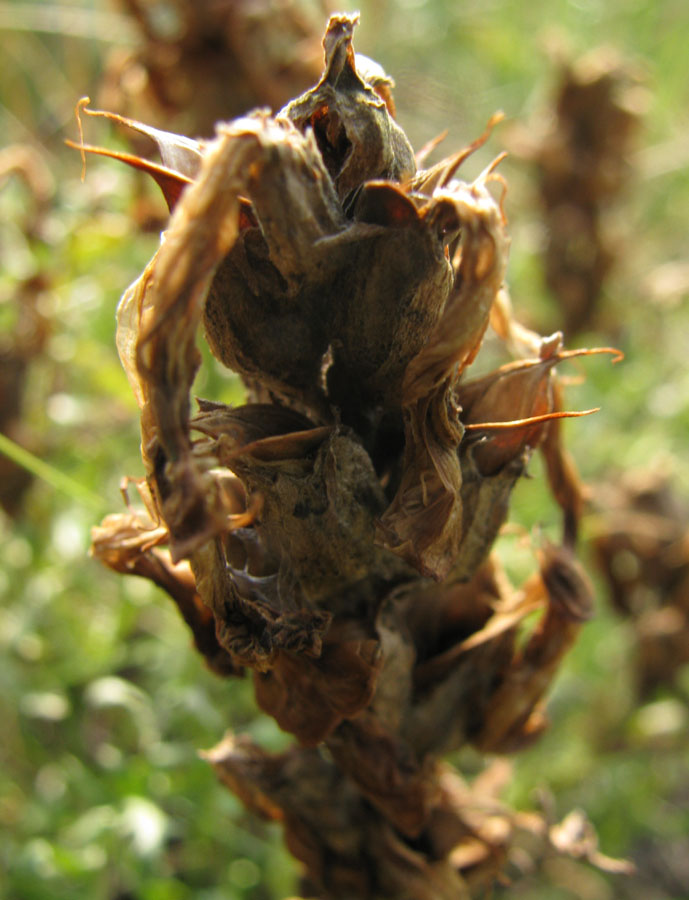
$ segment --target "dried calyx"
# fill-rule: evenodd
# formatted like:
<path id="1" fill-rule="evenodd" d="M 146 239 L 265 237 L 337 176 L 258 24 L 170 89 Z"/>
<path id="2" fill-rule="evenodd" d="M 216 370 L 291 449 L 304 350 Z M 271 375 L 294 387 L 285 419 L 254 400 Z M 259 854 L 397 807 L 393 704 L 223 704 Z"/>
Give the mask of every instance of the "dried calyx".
<path id="1" fill-rule="evenodd" d="M 228 741 L 209 755 L 220 776 L 257 814 L 284 821 L 289 846 L 306 867 L 308 889 L 322 897 L 352 896 L 368 897 L 458 898 L 491 881 L 524 822 L 492 799 L 483 818 L 469 802 L 471 790 L 435 758 L 470 741 L 487 752 L 511 751 L 533 740 L 545 725 L 541 702 L 549 681 L 589 612 L 590 591 L 572 551 L 581 494 L 575 472 L 561 446 L 558 418 L 563 414 L 555 368 L 567 355 L 558 336 L 542 338 L 515 323 L 504 286 L 509 242 L 502 205 L 493 195 L 494 165 L 470 183 L 456 178 L 457 167 L 489 136 L 428 170 L 416 171 L 412 149 L 393 116 L 389 79 L 371 61 L 359 62 L 351 46 L 356 17 L 333 16 L 324 39 L 325 72 L 317 85 L 274 117 L 261 111 L 218 127 L 214 142 L 196 142 L 110 116 L 149 135 L 159 147 L 163 164 L 93 148 L 151 172 L 162 188 L 173 214 L 160 248 L 119 306 L 117 343 L 141 410 L 148 517 L 110 516 L 95 535 L 94 553 L 112 568 L 151 577 L 176 600 L 210 666 L 225 675 L 253 668 L 258 703 L 302 745 L 277 758 L 241 741 Z M 552 490 L 565 511 L 565 546 L 543 548 L 538 572 L 516 591 L 489 552 L 508 513 L 509 494 L 538 444 L 544 449 Z M 202 320 L 212 352 L 245 380 L 247 404 L 236 408 L 204 401 L 193 416 L 189 395 L 199 362 L 194 335 Z M 480 379 L 466 380 L 489 324 L 521 358 Z M 520 633 L 524 618 L 540 609 L 543 617 L 525 642 Z M 549 847 L 549 832 L 542 821 L 535 830 Z"/>

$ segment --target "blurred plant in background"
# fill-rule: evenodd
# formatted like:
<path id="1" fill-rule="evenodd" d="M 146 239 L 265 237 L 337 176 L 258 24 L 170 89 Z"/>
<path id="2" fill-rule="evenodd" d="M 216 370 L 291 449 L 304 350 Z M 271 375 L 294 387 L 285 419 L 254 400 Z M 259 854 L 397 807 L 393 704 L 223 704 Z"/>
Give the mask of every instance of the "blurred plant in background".
<path id="1" fill-rule="evenodd" d="M 597 308 L 618 253 L 621 235 L 612 233 L 607 222 L 632 174 L 631 159 L 648 99 L 640 74 L 627 65 L 610 48 L 598 47 L 575 61 L 553 60 L 560 72 L 555 95 L 541 117 L 541 122 L 523 123 L 515 129 L 521 139 L 513 141 L 514 149 L 534 164 L 537 172 L 544 223 L 543 267 L 547 289 L 557 302 L 564 332 L 571 336 L 584 329 L 595 329 Z"/>
<path id="2" fill-rule="evenodd" d="M 144 581 L 116 578 L 86 558 L 90 527 L 117 502 L 121 472 L 140 475 L 137 412 L 114 349 L 114 309 L 123 286 L 136 277 L 158 242 L 153 234 L 131 232 L 133 198 L 152 197 L 137 174 L 95 161 L 81 185 L 78 158 L 63 149 L 77 96 L 98 92 L 112 47 L 122 56 L 145 52 L 135 23 L 102 3 L 24 3 L 0 4 L 4 72 L 0 87 L 3 145 L 28 147 L 55 184 L 51 202 L 32 217 L 34 199 L 20 177 L 8 176 L 0 189 L 0 311 L 3 347 L 20 351 L 19 333 L 40 335 L 41 352 L 27 361 L 19 429 L 4 432 L 39 456 L 29 463 L 36 475 L 13 519 L 0 519 L 1 758 L 0 783 L 1 868 L 8 897 L 161 898 L 278 898 L 293 890 L 294 872 L 276 831 L 249 820 L 195 751 L 216 741 L 232 709 L 232 726 L 278 751 L 286 739 L 266 717 L 257 716 L 246 684 L 219 682 L 200 665 L 174 612 Z M 627 355 L 622 368 L 595 367 L 572 393 L 581 408 L 600 404 L 604 411 L 584 429 L 568 427 L 568 439 L 589 481 L 608 482 L 610 471 L 657 464 L 671 479 L 671 493 L 687 496 L 689 477 L 681 462 L 689 433 L 689 378 L 685 362 L 689 264 L 686 259 L 688 87 L 683 63 L 689 26 L 685 3 L 539 3 L 515 10 L 511 5 L 407 1 L 364 5 L 358 47 L 396 74 L 398 118 L 418 147 L 451 120 L 449 141 L 461 147 L 499 106 L 512 121 L 523 121 L 546 104 L 554 80 L 540 42 L 544 24 L 556 24 L 577 55 L 604 38 L 647 70 L 650 101 L 632 178 L 616 215 L 625 243 L 601 297 L 607 334 L 584 341 L 616 342 Z M 686 665 L 637 704 L 633 660 L 634 631 L 601 602 L 561 675 L 548 708 L 553 725 L 539 745 L 517 759 L 508 798 L 520 806 L 535 804 L 534 784 L 556 819 L 578 805 L 591 815 L 606 853 L 632 857 L 640 871 L 635 879 L 611 883 L 598 873 L 574 876 L 561 860 L 511 891 L 531 898 L 678 898 L 686 895 L 689 774 L 686 767 L 689 678 Z M 507 212 L 513 229 L 510 286 L 534 325 L 557 317 L 540 275 L 543 229 L 528 166 L 507 159 Z M 515 577 L 523 575 L 523 539 L 536 525 L 547 535 L 557 527 L 555 511 L 538 489 L 516 490 L 511 509 L 523 526 L 503 560 Z M 207 359 L 194 390 L 227 403 L 240 398 L 234 381 Z M 40 317 L 26 327 L 20 322 L 28 289 Z M 458 762 L 464 772 L 479 774 L 482 763 L 468 750 Z M 583 526 L 591 536 L 600 532 L 599 513 Z"/>
<path id="3" fill-rule="evenodd" d="M 159 3 L 148 0 L 119 0 L 117 7 L 128 16 L 138 35 L 136 46 L 109 52 L 98 103 L 105 108 L 168 130 L 173 122 L 176 131 L 193 136 L 213 137 L 215 122 L 235 117 L 257 107 L 279 109 L 320 77 L 322 57 L 319 33 L 330 12 L 326 1 L 274 3 L 267 0 L 168 0 Z"/>

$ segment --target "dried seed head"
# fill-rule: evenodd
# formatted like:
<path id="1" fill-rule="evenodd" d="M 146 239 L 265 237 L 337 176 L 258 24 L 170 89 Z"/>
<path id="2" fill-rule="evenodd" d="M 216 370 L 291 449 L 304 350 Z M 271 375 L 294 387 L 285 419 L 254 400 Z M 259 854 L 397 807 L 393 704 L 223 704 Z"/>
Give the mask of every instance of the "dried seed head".
<path id="1" fill-rule="evenodd" d="M 389 78 L 352 52 L 353 15 L 332 17 L 324 41 L 326 69 L 318 85 L 273 117 L 262 111 L 218 127 L 217 140 L 200 148 L 201 168 L 189 174 L 198 146 L 143 128 L 159 144 L 166 166 L 132 162 L 157 177 L 175 210 L 159 251 L 119 307 L 118 348 L 142 410 L 142 443 L 153 513 L 145 527 L 128 517 L 107 522 L 96 543 L 105 561 L 157 579 L 178 603 L 210 665 L 225 673 L 252 667 L 258 703 L 305 745 L 326 743 L 328 755 L 301 748 L 276 757 L 232 741 L 210 755 L 220 775 L 256 812 L 285 822 L 288 841 L 320 895 L 454 900 L 470 896 L 464 873 L 488 885 L 511 833 L 510 817 L 468 810 L 471 797 L 441 772 L 432 755 L 471 741 L 488 750 L 510 749 L 533 739 L 543 726 L 542 696 L 589 608 L 589 591 L 569 549 L 544 549 L 542 571 L 516 593 L 488 556 L 532 447 L 543 441 L 551 484 L 568 517 L 567 540 L 575 530 L 580 493 L 550 418 L 562 413 L 552 367 L 567 355 L 554 338 L 542 339 L 513 323 L 503 284 L 510 241 L 501 200 L 492 196 L 495 162 L 470 184 L 456 178 L 457 167 L 490 133 L 441 164 L 415 176 L 412 149 L 392 117 Z M 212 352 L 245 378 L 251 402 L 236 409 L 206 401 L 192 418 L 189 395 L 199 359 L 194 333 L 203 315 Z M 508 365 L 479 380 L 463 382 L 496 306 L 497 331 L 518 354 L 542 355 Z M 546 614 L 522 648 L 516 635 L 524 616 L 543 606 Z M 169 539 L 170 559 L 153 544 Z M 183 573 L 172 561 L 188 558 Z"/>

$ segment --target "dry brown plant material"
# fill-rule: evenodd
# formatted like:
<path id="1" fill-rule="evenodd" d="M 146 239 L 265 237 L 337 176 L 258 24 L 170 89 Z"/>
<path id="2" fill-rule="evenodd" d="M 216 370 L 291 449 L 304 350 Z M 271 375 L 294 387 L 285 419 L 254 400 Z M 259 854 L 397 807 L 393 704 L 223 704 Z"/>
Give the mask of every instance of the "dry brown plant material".
<path id="1" fill-rule="evenodd" d="M 281 0 L 280 4 L 266 0 L 117 0 L 116 4 L 128 18 L 136 39 L 132 47 L 119 47 L 109 52 L 98 98 L 102 107 L 155 125 L 197 136 L 213 136 L 216 121 L 231 119 L 259 106 L 277 110 L 319 78 L 322 64 L 321 37 L 322 23 L 332 9 L 327 0 Z M 158 232 L 165 225 L 142 180 L 137 187 L 131 210 L 132 219 L 142 231 Z M 150 150 L 147 140 L 134 139 L 134 150 L 144 155 Z"/>
<path id="2" fill-rule="evenodd" d="M 516 590 L 490 550 L 507 515 L 510 492 L 544 437 L 554 491 L 568 516 L 576 518 L 576 474 L 562 451 L 555 366 L 567 357 L 558 334 L 543 339 L 515 324 L 503 286 L 509 243 L 501 198 L 505 187 L 492 164 L 471 183 L 458 179 L 457 168 L 488 136 L 428 171 L 417 171 L 412 149 L 396 121 L 378 69 L 356 59 L 351 43 L 356 17 L 332 16 L 324 39 L 325 70 L 317 85 L 273 117 L 262 111 L 217 127 L 216 140 L 204 143 L 146 129 L 161 149 L 161 165 L 90 147 L 152 172 L 174 210 L 159 250 L 137 282 L 124 295 L 118 314 L 118 350 L 141 409 L 145 518 L 131 512 L 108 518 L 94 533 L 94 554 L 112 568 L 152 578 L 177 602 L 209 666 L 226 674 L 251 669 L 259 705 L 298 739 L 292 751 L 272 756 L 240 737 L 228 737 L 207 755 L 221 779 L 258 815 L 283 822 L 288 846 L 304 867 L 304 891 L 325 898 L 457 898 L 473 896 L 496 879 L 519 832 L 529 831 L 534 859 L 556 847 L 550 828 L 539 815 L 525 819 L 506 809 L 479 783 L 470 788 L 439 757 L 468 743 L 491 753 L 510 752 L 532 741 L 544 727 L 543 698 L 559 662 L 592 609 L 590 587 L 574 556 L 570 526 L 562 546 L 543 546 L 536 574 Z M 194 414 L 189 395 L 200 359 L 194 340 L 201 321 L 213 353 L 245 380 L 248 402 L 239 408 L 202 400 Z M 476 381 L 466 378 L 491 319 L 510 347 L 527 347 L 524 357 Z M 579 852 L 561 831 L 557 850 Z M 524 636 L 524 619 L 535 614 L 539 622 Z"/>
<path id="3" fill-rule="evenodd" d="M 514 149 L 536 165 L 544 223 L 544 266 L 546 283 L 558 305 L 565 334 L 570 335 L 593 326 L 604 285 L 619 255 L 620 238 L 612 235 L 609 221 L 610 213 L 622 196 L 632 171 L 631 156 L 646 104 L 646 95 L 640 74 L 631 64 L 623 62 L 611 48 L 599 47 L 575 61 L 560 60 L 558 82 L 554 92 L 552 111 L 539 122 L 515 135 Z"/>
<path id="4" fill-rule="evenodd" d="M 599 485 L 594 493 L 597 510 L 594 521 L 595 533 L 592 541 L 597 563 L 608 584 L 610 599 L 616 610 L 632 622 L 636 639 L 636 673 L 638 689 L 642 697 L 649 697 L 658 687 L 674 685 L 679 672 L 689 661 L 689 512 L 667 476 L 652 470 L 632 470 L 621 477 Z"/>
<path id="5" fill-rule="evenodd" d="M 232 118 L 262 105 L 277 110 L 319 77 L 321 64 L 319 28 L 329 11 L 327 2 L 306 3 L 301 0 L 283 0 L 280 4 L 263 0 L 118 0 L 117 5 L 127 14 L 139 38 L 134 49 L 118 49 L 110 53 L 99 98 L 107 108 L 163 126 L 173 120 L 189 134 L 213 136 L 216 121 Z"/>

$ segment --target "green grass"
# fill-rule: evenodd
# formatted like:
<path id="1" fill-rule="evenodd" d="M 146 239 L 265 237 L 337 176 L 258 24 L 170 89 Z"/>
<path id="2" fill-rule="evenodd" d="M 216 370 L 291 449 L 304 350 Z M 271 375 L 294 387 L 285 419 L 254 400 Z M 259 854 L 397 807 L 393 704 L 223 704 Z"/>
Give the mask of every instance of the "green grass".
<path id="1" fill-rule="evenodd" d="M 18 521 L 0 518 L 0 896 L 18 900 L 126 900 L 275 900 L 295 891 L 295 871 L 276 830 L 247 817 L 236 799 L 221 788 L 195 751 L 213 745 L 228 727 L 250 731 L 267 746 L 281 746 L 285 739 L 269 719 L 256 713 L 249 680 L 222 682 L 204 669 L 169 601 L 145 583 L 111 574 L 86 556 L 90 528 L 104 512 L 121 510 L 120 476 L 141 474 L 137 411 L 114 348 L 114 311 L 119 296 L 155 250 L 157 236 L 135 234 L 128 216 L 137 177 L 108 161 L 89 162 L 86 183 L 79 182 L 81 160 L 61 142 L 75 134 L 71 110 L 79 96 L 97 89 L 110 36 L 90 13 L 106 7 L 87 2 L 70 5 L 83 15 L 80 36 L 20 29 L 22 3 L 1 18 L 4 74 L 0 86 L 0 125 L 5 143 L 36 142 L 56 182 L 54 199 L 34 237 L 23 234 L 32 201 L 24 185 L 11 179 L 0 192 L 0 322 L 10 327 L 12 294 L 19 280 L 40 271 L 47 281 L 40 305 L 53 323 L 45 351 L 32 365 L 25 401 L 25 421 L 35 438 L 35 459 L 25 463 L 36 476 Z M 577 53 L 605 40 L 641 63 L 650 85 L 650 104 L 637 156 L 637 177 L 617 215 L 627 251 L 607 288 L 608 332 L 584 336 L 581 343 L 617 343 L 627 356 L 619 366 L 597 357 L 576 367 L 588 377 L 568 394 L 573 408 L 603 407 L 599 415 L 566 424 L 568 442 L 587 479 L 602 479 L 608 471 L 655 463 L 674 473 L 679 492 L 689 493 L 689 473 L 682 463 L 689 438 L 688 313 L 686 287 L 654 299 L 649 286 L 662 265 L 685 259 L 688 203 L 689 89 L 685 64 L 689 17 L 685 0 L 650 2 L 538 0 L 529 4 L 405 0 L 383 4 L 363 3 L 357 46 L 396 75 L 399 118 L 417 147 L 448 126 L 447 151 L 475 137 L 495 108 L 504 108 L 509 122 L 523 122 L 543 103 L 551 88 L 551 67 L 543 47 L 555 29 Z M 632 690 L 631 631 L 607 610 L 600 590 L 597 616 L 567 660 L 550 699 L 551 729 L 535 747 L 518 757 L 508 799 L 528 807 L 545 791 L 560 815 L 578 805 L 588 810 L 606 853 L 637 856 L 640 866 L 665 846 L 689 854 L 687 707 L 679 698 L 662 695 L 638 711 Z M 537 254 L 525 241 L 535 217 L 533 176 L 526 165 L 510 158 L 502 167 L 512 187 L 506 202 L 514 237 L 509 276 L 516 310 L 536 322 L 552 322 L 557 314 L 543 288 Z M 514 520 L 555 535 L 559 518 L 534 461 L 532 481 L 520 485 L 514 496 Z M 612 882 L 601 876 L 580 877 L 590 900 L 624 897 L 682 900 L 666 879 Z M 556 870 L 514 892 L 538 900 L 576 897 Z M 226 399 L 236 394 L 236 382 L 206 358 L 198 393 Z M 531 567 L 530 550 L 508 539 L 504 550 L 511 571 L 521 575 Z M 468 171 L 477 172 L 500 147 L 500 129 Z"/>

